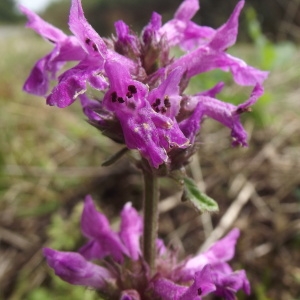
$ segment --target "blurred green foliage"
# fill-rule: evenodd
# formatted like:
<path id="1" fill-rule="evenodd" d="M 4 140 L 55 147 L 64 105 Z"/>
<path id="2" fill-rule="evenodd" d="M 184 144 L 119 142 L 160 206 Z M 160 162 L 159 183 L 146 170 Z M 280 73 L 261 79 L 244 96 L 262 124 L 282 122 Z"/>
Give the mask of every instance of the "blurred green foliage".
<path id="1" fill-rule="evenodd" d="M 50 286 L 46 287 L 40 287 L 35 289 L 26 295 L 26 299 L 31 300 L 64 300 L 68 299 L 75 300 L 101 300 L 95 291 L 86 288 L 81 286 L 77 286 L 71 285 L 63 281 L 55 275 L 51 273 L 51 282 Z"/>
<path id="2" fill-rule="evenodd" d="M 268 39 L 266 37 L 262 32 L 261 26 L 258 20 L 256 12 L 252 7 L 248 7 L 246 11 L 246 17 L 248 28 L 248 32 L 254 44 L 255 48 L 255 61 L 257 67 L 263 70 L 267 70 L 271 72 L 283 67 L 289 63 L 290 57 L 292 57 L 296 51 L 296 47 L 293 43 L 286 41 L 275 44 Z M 264 94 L 259 100 L 255 106 L 255 109 L 252 115 L 253 115 L 256 124 L 263 126 L 269 125 L 272 120 L 274 116 L 268 113 L 269 112 L 268 107 L 274 97 L 274 96 L 271 90 L 266 89 Z"/>
<path id="3" fill-rule="evenodd" d="M 58 249 L 64 251 L 71 251 L 77 248 L 80 240 L 81 242 L 82 235 L 80 229 L 80 221 L 83 205 L 81 204 L 75 207 L 72 212 L 71 215 L 64 219 L 61 214 L 53 214 L 49 225 L 47 229 L 49 240 L 49 247 L 54 249 Z"/>
<path id="4" fill-rule="evenodd" d="M 0 23 L 14 23 L 19 21 L 24 20 L 23 16 L 20 16 L 17 11 L 16 6 L 16 4 L 14 0 L 1 0 L 0 3 Z"/>
<path id="5" fill-rule="evenodd" d="M 272 70 L 276 68 L 281 66 L 287 62 L 294 53 L 296 49 L 295 45 L 290 42 L 283 42 L 275 44 L 268 39 L 266 37 L 262 32 L 261 26 L 258 20 L 256 11 L 252 7 L 248 7 L 246 11 L 246 17 L 248 28 L 248 32 L 255 46 L 256 56 L 256 61 L 260 68 L 267 70 Z"/>

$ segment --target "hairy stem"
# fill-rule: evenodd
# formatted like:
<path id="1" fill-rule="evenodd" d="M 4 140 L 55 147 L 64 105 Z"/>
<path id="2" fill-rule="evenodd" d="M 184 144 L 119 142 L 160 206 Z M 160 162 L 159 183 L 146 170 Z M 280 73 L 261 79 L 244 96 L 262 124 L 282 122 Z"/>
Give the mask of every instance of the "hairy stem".
<path id="1" fill-rule="evenodd" d="M 159 197 L 158 180 L 157 176 L 149 172 L 145 171 L 143 172 L 144 178 L 144 208 L 143 206 L 144 214 L 144 223 L 143 246 L 143 254 L 144 258 L 150 267 L 151 273 L 153 275 L 155 271 L 156 244 L 158 225 L 158 205 Z"/>

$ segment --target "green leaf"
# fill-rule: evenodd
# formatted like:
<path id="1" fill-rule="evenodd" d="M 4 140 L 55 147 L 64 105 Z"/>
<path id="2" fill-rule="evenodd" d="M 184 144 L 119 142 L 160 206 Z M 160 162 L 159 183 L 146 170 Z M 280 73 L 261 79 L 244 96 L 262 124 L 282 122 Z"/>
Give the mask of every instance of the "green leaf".
<path id="1" fill-rule="evenodd" d="M 200 212 L 215 212 L 219 210 L 219 208 L 217 202 L 199 190 L 196 184 L 191 178 L 185 177 L 184 179 L 183 177 L 184 183 L 184 187 L 185 185 L 184 192 L 182 197 L 182 201 L 190 201 L 193 205 L 196 210 Z"/>

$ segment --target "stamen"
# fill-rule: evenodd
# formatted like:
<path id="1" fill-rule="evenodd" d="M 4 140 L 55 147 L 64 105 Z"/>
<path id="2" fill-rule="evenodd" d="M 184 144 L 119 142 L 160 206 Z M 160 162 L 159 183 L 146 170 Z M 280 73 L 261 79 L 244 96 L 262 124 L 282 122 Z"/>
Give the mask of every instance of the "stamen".
<path id="1" fill-rule="evenodd" d="M 95 43 L 94 42 L 92 46 L 93 48 L 93 49 L 95 52 L 99 50 L 98 49 Z"/>
<path id="2" fill-rule="evenodd" d="M 167 109 L 165 107 L 161 107 L 161 113 L 163 114 L 167 112 Z"/>
<path id="3" fill-rule="evenodd" d="M 133 85 L 129 85 L 128 87 L 128 91 L 132 94 L 133 94 L 137 93 L 137 90 L 135 86 Z"/>
<path id="4" fill-rule="evenodd" d="M 96 44 L 94 43 L 92 43 L 92 47 L 95 52 L 99 51 L 98 50 L 98 48 Z M 90 46 L 91 44 L 91 39 L 87 38 L 86 37 L 85 42 L 86 44 Z"/>
<path id="5" fill-rule="evenodd" d="M 136 108 L 136 104 L 132 102 L 128 102 L 127 104 L 128 108 L 132 109 L 133 110 L 137 109 Z"/>
<path id="6" fill-rule="evenodd" d="M 131 92 L 129 90 L 126 94 L 126 95 L 128 98 L 132 98 L 133 96 Z"/>
<path id="7" fill-rule="evenodd" d="M 161 101 L 158 97 L 153 104 L 153 106 L 159 106 L 161 103 Z"/>
<path id="8" fill-rule="evenodd" d="M 164 104 L 166 108 L 170 108 L 171 106 L 171 104 L 168 96 L 166 95 L 164 99 Z"/>
<path id="9" fill-rule="evenodd" d="M 111 97 L 112 102 L 116 102 L 117 100 L 117 93 L 116 92 L 112 92 Z"/>
<path id="10" fill-rule="evenodd" d="M 244 108 L 239 108 L 236 110 L 236 114 L 241 114 L 245 112 L 251 112 L 252 110 L 252 108 L 251 107 L 248 107 Z"/>

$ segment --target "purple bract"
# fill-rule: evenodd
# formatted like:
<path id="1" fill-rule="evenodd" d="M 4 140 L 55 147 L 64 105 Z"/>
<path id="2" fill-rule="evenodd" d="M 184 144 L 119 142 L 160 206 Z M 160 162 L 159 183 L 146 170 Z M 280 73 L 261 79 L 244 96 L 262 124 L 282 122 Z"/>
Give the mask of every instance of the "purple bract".
<path id="1" fill-rule="evenodd" d="M 212 118 L 222 123 L 230 129 L 234 145 L 247 146 L 247 135 L 240 121 L 240 114 L 247 111 L 263 93 L 262 83 L 269 73 L 250 67 L 243 61 L 226 53 L 227 49 L 235 43 L 238 31 L 238 18 L 245 1 L 239 1 L 227 22 L 217 29 L 197 25 L 191 19 L 199 8 L 198 0 L 184 0 L 176 12 L 173 19 L 163 25 L 159 14 L 153 13 L 149 22 L 138 37 L 122 20 L 115 23 L 116 35 L 111 39 L 102 39 L 85 19 L 80 0 L 72 0 L 69 23 L 72 36 L 68 36 L 44 21 L 28 9 L 21 7 L 22 12 L 29 18 L 27 25 L 53 44 L 55 49 L 37 62 L 24 86 L 26 92 L 46 96 L 47 104 L 63 108 L 70 105 L 79 97 L 89 122 L 98 128 L 107 136 L 120 143 L 125 143 L 128 148 L 138 150 L 153 168 L 158 168 L 163 165 L 170 171 L 181 167 L 194 152 L 196 135 L 199 133 L 201 121 L 206 117 Z M 215 69 L 231 72 L 234 81 L 241 86 L 253 86 L 253 91 L 249 99 L 237 106 L 217 100 L 214 96 L 221 91 L 223 84 L 219 83 L 209 91 L 188 95 L 184 93 L 190 79 L 194 76 Z M 89 86 L 98 91 L 103 92 L 103 97 L 93 101 L 87 91 Z M 58 76 L 58 72 L 67 61 L 78 61 L 78 64 Z M 184 54 L 176 59 L 170 56 L 171 47 L 180 47 Z M 58 79 L 57 85 L 48 93 L 50 79 Z"/>

